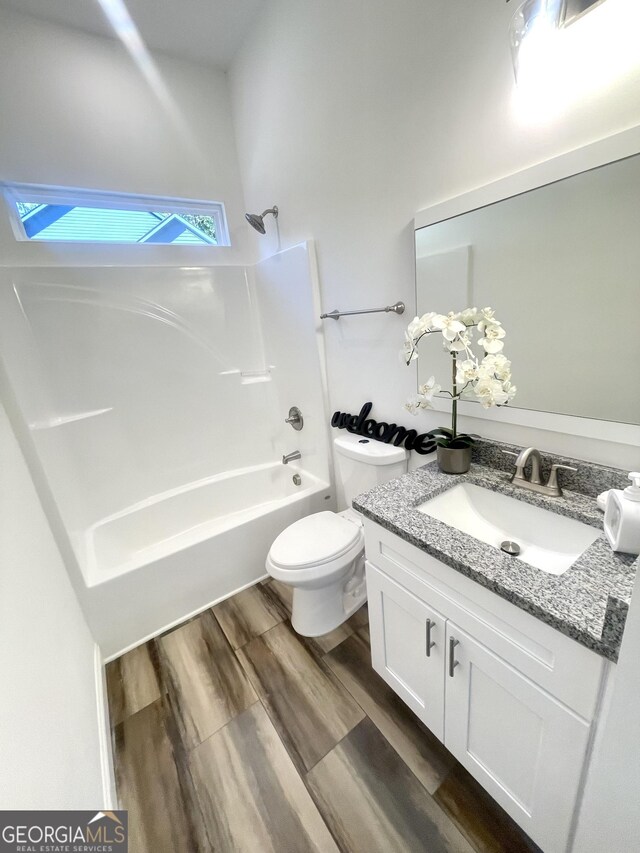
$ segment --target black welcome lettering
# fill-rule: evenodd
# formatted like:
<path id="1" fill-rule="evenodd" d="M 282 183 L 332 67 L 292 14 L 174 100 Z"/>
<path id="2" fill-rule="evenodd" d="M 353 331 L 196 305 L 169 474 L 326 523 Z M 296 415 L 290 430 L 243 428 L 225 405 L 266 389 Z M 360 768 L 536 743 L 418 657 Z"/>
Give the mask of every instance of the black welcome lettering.
<path id="1" fill-rule="evenodd" d="M 412 450 L 421 455 L 426 455 L 433 452 L 436 447 L 435 440 L 427 433 L 418 435 L 415 429 L 407 429 L 394 423 L 390 424 L 367 418 L 373 406 L 372 402 L 367 402 L 362 407 L 358 415 L 336 411 L 331 418 L 331 426 L 341 429 L 345 428 L 352 434 L 363 435 L 386 444 L 393 443 L 397 448 L 403 445 L 407 450 Z"/>

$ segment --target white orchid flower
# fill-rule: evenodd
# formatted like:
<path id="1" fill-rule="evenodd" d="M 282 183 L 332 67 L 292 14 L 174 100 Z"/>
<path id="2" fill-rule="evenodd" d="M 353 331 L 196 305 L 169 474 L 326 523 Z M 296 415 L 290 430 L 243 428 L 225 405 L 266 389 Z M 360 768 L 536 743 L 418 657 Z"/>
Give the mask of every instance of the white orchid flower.
<path id="1" fill-rule="evenodd" d="M 405 340 L 403 345 L 402 354 L 405 363 L 408 364 L 418 358 L 418 352 L 415 341 L 410 335 L 408 331 L 405 334 Z"/>
<path id="2" fill-rule="evenodd" d="M 478 344 L 483 347 L 486 352 L 490 354 L 494 354 L 498 353 L 503 349 L 504 345 L 501 339 L 505 337 L 506 333 L 504 329 L 500 326 L 493 325 L 489 326 L 486 326 L 484 330 L 484 336 L 478 340 Z"/>
<path id="3" fill-rule="evenodd" d="M 494 377 L 504 381 L 509 380 L 511 376 L 511 362 L 500 352 L 495 354 L 486 354 L 479 366 L 479 375 L 485 378 L 490 378 Z"/>
<path id="4" fill-rule="evenodd" d="M 479 313 L 476 307 L 467 308 L 460 312 L 458 316 L 459 320 L 466 326 L 470 326 L 474 325 L 478 322 L 479 318 Z"/>
<path id="5" fill-rule="evenodd" d="M 459 333 L 453 341 L 449 341 L 445 340 L 444 347 L 448 352 L 460 352 L 465 351 L 471 356 L 471 346 L 473 342 L 468 330 L 464 330 L 466 331 Z"/>
<path id="6" fill-rule="evenodd" d="M 440 331 L 443 337 L 443 347 L 454 359 L 456 370 L 454 386 L 471 387 L 483 408 L 505 405 L 516 396 L 516 386 L 511 384 L 511 362 L 502 352 L 506 332 L 490 306 L 479 310 L 474 307 L 455 313 L 444 314 L 428 313 L 414 319 L 406 330 L 403 351 L 406 364 L 418 358 L 417 343 L 424 333 Z M 418 390 L 418 395 L 407 401 L 404 407 L 410 413 L 416 415 L 420 409 L 430 409 L 434 395 L 442 389 L 432 375 Z M 485 350 L 481 361 L 473 351 L 473 333 L 470 327 L 476 325 L 481 336 L 477 343 Z"/>
<path id="7" fill-rule="evenodd" d="M 407 328 L 406 335 L 414 341 L 424 330 L 421 323 L 420 319 L 417 315 L 409 324 Z"/>
<path id="8" fill-rule="evenodd" d="M 419 318 L 422 325 L 425 331 L 432 330 L 432 323 L 433 319 L 437 316 L 437 312 L 429 312 L 424 314 Z"/>
<path id="9" fill-rule="evenodd" d="M 452 342 L 460 332 L 464 332 L 466 328 L 464 324 L 457 319 L 454 312 L 450 312 L 447 316 L 438 314 L 433 317 L 431 324 L 433 329 L 441 331 L 445 340 Z"/>
<path id="10" fill-rule="evenodd" d="M 416 398 L 418 406 L 418 408 L 424 409 L 428 409 L 432 408 L 431 397 L 427 397 L 423 395 L 418 394 Z"/>
<path id="11" fill-rule="evenodd" d="M 418 387 L 418 394 L 430 402 L 433 396 L 441 391 L 441 386 L 436 381 L 434 376 L 430 376 L 426 383 Z"/>
<path id="12" fill-rule="evenodd" d="M 404 409 L 416 416 L 419 409 L 426 409 L 431 408 L 431 402 L 434 395 L 440 392 L 441 386 L 435 381 L 435 377 L 431 376 L 426 383 L 418 387 L 418 394 L 414 397 L 409 399 L 404 405 Z"/>
<path id="13" fill-rule="evenodd" d="M 516 386 L 509 381 L 505 381 L 503 384 L 503 389 L 507 396 L 507 402 L 511 402 L 514 398 L 516 396 L 517 390 Z"/>
<path id="14" fill-rule="evenodd" d="M 508 400 L 508 394 L 504 391 L 502 383 L 498 379 L 486 378 L 478 381 L 474 388 L 474 392 L 479 399 L 481 404 L 485 408 L 489 408 L 498 405 L 504 405 Z"/>
<path id="15" fill-rule="evenodd" d="M 486 334 L 487 330 L 493 329 L 502 328 L 502 324 L 498 321 L 492 322 L 480 321 L 477 325 L 478 331 L 482 334 Z"/>
<path id="16" fill-rule="evenodd" d="M 423 334 L 431 330 L 431 325 L 432 319 L 436 316 L 435 312 L 431 312 L 425 314 L 420 317 L 417 316 L 412 320 L 407 329 L 408 335 L 414 340 L 418 338 Z"/>
<path id="17" fill-rule="evenodd" d="M 475 381 L 478 377 L 478 363 L 472 359 L 468 359 L 457 363 L 456 384 L 464 385 L 468 382 Z"/>
<path id="18" fill-rule="evenodd" d="M 496 370 L 495 357 L 494 355 L 486 354 L 478 366 L 478 378 L 485 379 L 493 378 Z"/>
<path id="19" fill-rule="evenodd" d="M 501 353 L 494 355 L 495 361 L 495 367 L 494 372 L 496 377 L 503 382 L 510 380 L 511 376 L 511 362 Z"/>
<path id="20" fill-rule="evenodd" d="M 479 327 L 487 325 L 502 325 L 501 322 L 496 319 L 494 310 L 490 307 L 485 307 L 478 312 L 478 323 Z"/>

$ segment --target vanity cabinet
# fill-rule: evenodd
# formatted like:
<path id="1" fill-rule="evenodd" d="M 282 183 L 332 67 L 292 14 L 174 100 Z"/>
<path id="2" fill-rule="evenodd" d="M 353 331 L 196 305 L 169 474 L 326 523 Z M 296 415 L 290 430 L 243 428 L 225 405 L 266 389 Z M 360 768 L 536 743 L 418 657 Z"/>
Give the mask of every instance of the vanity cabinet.
<path id="1" fill-rule="evenodd" d="M 565 853 L 568 848 L 605 669 L 604 659 L 374 523 L 366 521 L 365 530 L 372 666 L 453 754 L 546 853 Z"/>
<path id="2" fill-rule="evenodd" d="M 444 695 L 445 635 L 446 617 L 404 589 L 384 574 L 369 565 L 367 569 L 367 587 L 368 591 L 372 662 L 374 668 L 438 738 L 444 742 Z"/>

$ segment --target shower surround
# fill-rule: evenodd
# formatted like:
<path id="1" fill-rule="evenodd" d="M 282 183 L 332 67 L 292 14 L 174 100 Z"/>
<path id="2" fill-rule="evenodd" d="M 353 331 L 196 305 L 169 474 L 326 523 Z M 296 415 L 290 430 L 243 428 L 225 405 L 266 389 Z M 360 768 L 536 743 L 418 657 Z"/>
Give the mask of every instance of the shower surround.
<path id="1" fill-rule="evenodd" d="M 307 242 L 251 266 L 161 267 L 4 268 L 0 272 L 0 350 L 8 407 L 86 617 L 105 656 L 110 657 L 263 577 L 264 561 L 271 542 L 280 531 L 303 515 L 335 506 L 330 473 L 323 354 L 312 246 Z M 299 433 L 283 422 L 293 404 L 303 411 L 305 427 Z M 283 467 L 281 456 L 296 449 L 302 453 L 300 462 Z"/>

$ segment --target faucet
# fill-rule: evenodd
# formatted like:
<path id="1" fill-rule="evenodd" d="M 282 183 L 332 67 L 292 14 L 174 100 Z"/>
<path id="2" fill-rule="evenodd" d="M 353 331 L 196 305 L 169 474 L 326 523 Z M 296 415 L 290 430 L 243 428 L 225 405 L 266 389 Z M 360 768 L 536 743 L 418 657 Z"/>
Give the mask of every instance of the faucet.
<path id="1" fill-rule="evenodd" d="M 283 455 L 282 460 L 282 464 L 287 465 L 289 462 L 301 459 L 301 455 L 300 451 L 295 451 L 288 454 Z"/>
<path id="2" fill-rule="evenodd" d="M 577 471 L 575 467 L 557 463 L 552 464 L 547 483 L 543 484 L 540 477 L 541 461 L 541 454 L 536 448 L 530 447 L 523 450 L 518 454 L 512 451 L 502 451 L 506 454 L 517 457 L 515 462 L 516 468 L 510 480 L 513 484 L 522 488 L 551 497 L 562 497 L 562 491 L 558 481 L 558 469 Z M 531 474 L 528 480 L 524 470 L 529 460 L 531 460 Z"/>

